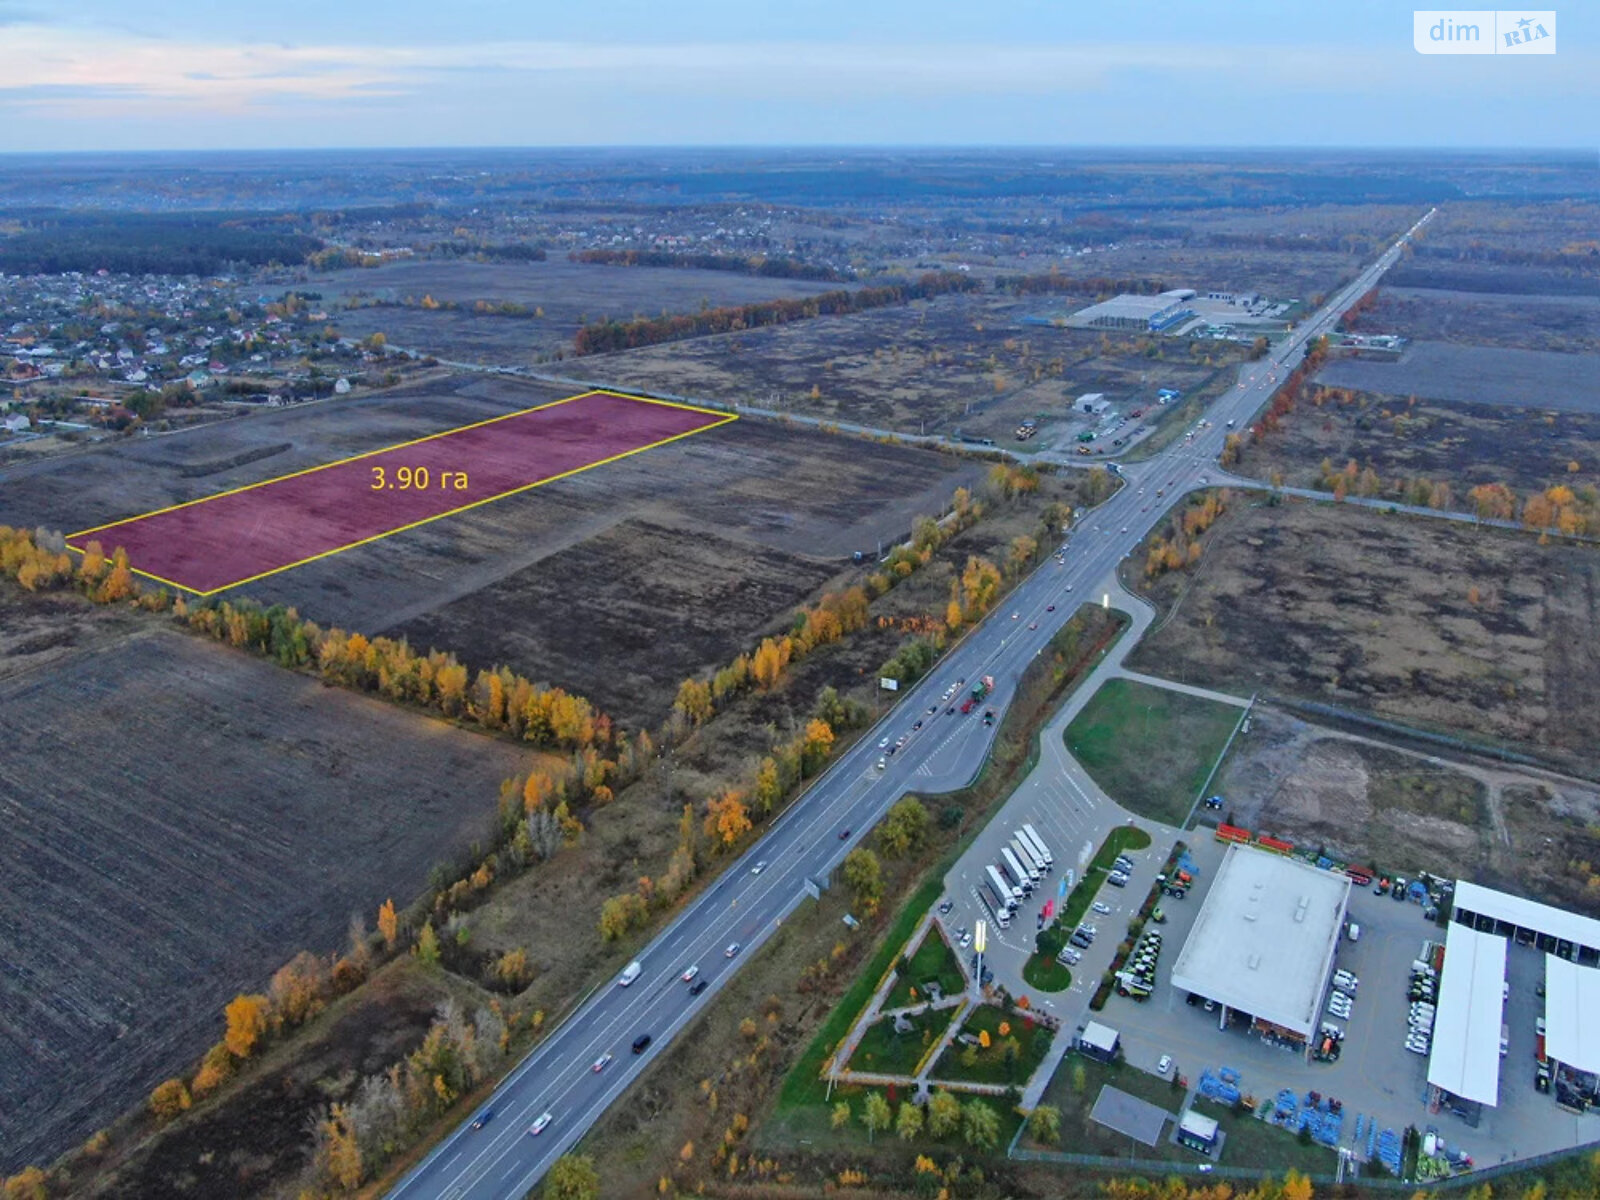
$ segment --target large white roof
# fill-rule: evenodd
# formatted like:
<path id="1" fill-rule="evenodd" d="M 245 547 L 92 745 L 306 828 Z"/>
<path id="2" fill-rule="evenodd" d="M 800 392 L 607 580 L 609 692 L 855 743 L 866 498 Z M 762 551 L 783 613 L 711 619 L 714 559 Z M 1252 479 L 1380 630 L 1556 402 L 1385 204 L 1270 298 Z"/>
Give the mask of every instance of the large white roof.
<path id="1" fill-rule="evenodd" d="M 1452 902 L 1456 907 L 1585 946 L 1600 950 L 1600 920 L 1462 880 L 1457 882 Z"/>
<path id="2" fill-rule="evenodd" d="M 1322 994 L 1342 927 L 1351 884 L 1350 879 L 1271 852 L 1240 845 L 1230 846 L 1173 970 L 1172 984 L 1309 1037 L 1316 1027 Z"/>
<path id="3" fill-rule="evenodd" d="M 1549 1056 L 1581 1071 L 1600 1073 L 1600 1023 L 1594 1015 L 1600 1012 L 1600 969 L 1581 966 L 1553 955 L 1546 955 L 1546 1051 Z"/>
<path id="4" fill-rule="evenodd" d="M 1439 985 L 1428 1070 L 1428 1082 L 1457 1096 L 1492 1106 L 1497 1105 L 1500 1062 L 1499 1040 L 1502 1021 L 1507 939 L 1499 935 L 1479 932 L 1463 924 L 1451 923 L 1447 929 L 1445 957 Z"/>

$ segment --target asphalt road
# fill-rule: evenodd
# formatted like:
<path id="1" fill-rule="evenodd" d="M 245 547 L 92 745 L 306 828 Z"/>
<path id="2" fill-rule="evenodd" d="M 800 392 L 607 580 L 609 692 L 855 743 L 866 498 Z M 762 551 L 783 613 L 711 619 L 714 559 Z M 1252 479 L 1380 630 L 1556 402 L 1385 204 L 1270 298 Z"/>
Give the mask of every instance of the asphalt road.
<path id="1" fill-rule="evenodd" d="M 1003 710 L 1023 669 L 1081 601 L 1131 552 L 1184 492 L 1225 478 L 1215 465 L 1231 421 L 1241 430 L 1299 358 L 1306 342 L 1327 330 L 1400 256 L 1398 242 L 1265 358 L 1242 367 L 1239 386 L 1213 404 L 1205 426 L 1148 462 L 1124 467 L 1125 488 L 1084 518 L 1068 538 L 1065 565 L 1048 560 L 951 651 L 932 674 L 908 691 L 874 731 L 846 751 L 717 882 L 681 913 L 638 956 L 643 974 L 628 987 L 611 980 L 596 990 L 510 1073 L 485 1106 L 494 1115 L 478 1130 L 465 1123 L 442 1141 L 389 1195 L 407 1200 L 521 1198 L 717 993 L 734 971 L 807 896 L 804 880 L 825 878 L 905 791 L 941 791 L 963 786 L 975 774 L 994 732 L 979 718 L 983 706 Z M 959 678 L 970 684 L 986 674 L 996 678 L 995 693 L 969 715 L 946 716 L 942 693 Z M 878 771 L 880 738 L 910 734 L 905 746 Z M 679 975 L 694 964 L 710 986 L 694 997 Z M 529 1128 L 546 1111 L 552 1120 L 537 1136 Z M 630 1051 L 637 1036 L 653 1039 L 640 1055 Z M 615 1056 L 600 1072 L 592 1066 L 606 1053 Z"/>

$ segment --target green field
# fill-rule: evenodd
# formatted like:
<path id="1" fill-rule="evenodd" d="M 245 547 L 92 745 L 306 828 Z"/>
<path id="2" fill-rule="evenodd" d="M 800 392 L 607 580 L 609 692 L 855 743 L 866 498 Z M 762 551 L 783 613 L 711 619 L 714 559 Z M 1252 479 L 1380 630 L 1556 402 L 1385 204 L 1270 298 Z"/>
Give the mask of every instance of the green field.
<path id="1" fill-rule="evenodd" d="M 1070 987 L 1072 977 L 1070 969 L 1058 961 L 1053 954 L 1034 954 L 1025 964 L 1022 973 L 1025 981 L 1036 990 L 1047 992 L 1060 992 Z"/>
<path id="2" fill-rule="evenodd" d="M 896 1075 L 910 1075 L 927 1051 L 935 1044 L 957 1012 L 955 1007 L 907 1016 L 914 1028 L 911 1032 L 900 1034 L 894 1033 L 894 1018 L 880 1018 L 869 1027 L 849 1060 L 849 1069 L 865 1072 Z"/>
<path id="3" fill-rule="evenodd" d="M 986 1005 L 970 1011 L 961 1031 L 974 1037 L 987 1032 L 990 1045 L 969 1047 L 953 1041 L 934 1065 L 931 1075 L 937 1079 L 1023 1086 L 1045 1056 L 1052 1034 L 1038 1023 L 1020 1015 Z M 1001 1033 L 1001 1024 L 1007 1025 L 1007 1032 Z"/>
<path id="4" fill-rule="evenodd" d="M 954 953 L 934 926 L 930 927 L 921 944 L 908 961 L 900 964 L 898 980 L 881 1007 L 888 1009 L 906 1007 L 928 999 L 924 992 L 924 984 L 937 980 L 945 996 L 957 995 L 965 990 L 966 982 Z"/>
<path id="5" fill-rule="evenodd" d="M 1070 1053 L 1062 1059 L 1040 1102 L 1057 1107 L 1062 1113 L 1062 1141 L 1059 1147 L 1035 1143 L 1025 1134 L 1021 1145 L 1040 1150 L 1067 1149 L 1077 1153 L 1127 1158 L 1130 1154 L 1130 1139 L 1088 1119 L 1102 1086 L 1109 1085 L 1171 1112 L 1175 1122 L 1181 1110 L 1185 1092 L 1168 1080 L 1122 1063 L 1108 1065 Z M 1197 1099 L 1197 1111 L 1217 1119 L 1226 1139 L 1220 1161 L 1227 1166 L 1261 1168 L 1279 1172 L 1292 1168 L 1308 1174 L 1332 1174 L 1336 1165 L 1335 1153 L 1326 1147 L 1301 1144 L 1296 1136 L 1248 1115 L 1236 1115 L 1231 1109 Z M 1163 1139 L 1151 1148 L 1141 1144 L 1132 1147 L 1132 1156 L 1142 1160 L 1204 1162 L 1200 1155 Z M 1174 1065 L 1173 1076 L 1186 1072 L 1185 1064 Z"/>
<path id="6" fill-rule="evenodd" d="M 1105 683 L 1068 727 L 1064 735 L 1067 748 L 1097 782 L 1117 803 L 1137 814 L 1172 825 L 1182 824 L 1242 713 L 1233 706 L 1118 677 Z"/>

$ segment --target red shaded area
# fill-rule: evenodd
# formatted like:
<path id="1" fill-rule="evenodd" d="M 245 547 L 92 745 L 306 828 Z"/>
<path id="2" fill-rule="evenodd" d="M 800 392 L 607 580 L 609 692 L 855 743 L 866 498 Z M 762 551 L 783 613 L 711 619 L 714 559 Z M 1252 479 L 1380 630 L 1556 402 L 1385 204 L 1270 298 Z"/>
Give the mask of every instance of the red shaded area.
<path id="1" fill-rule="evenodd" d="M 1215 833 L 1216 839 L 1221 841 L 1242 842 L 1250 842 L 1252 835 L 1248 830 L 1223 823 L 1218 826 Z"/>
<path id="2" fill-rule="evenodd" d="M 72 535 L 68 544 L 81 549 L 98 540 L 107 552 L 123 546 L 134 569 L 200 594 L 212 592 L 466 508 L 728 420 L 725 415 L 597 392 L 241 489 L 179 507 Z M 399 488 L 400 468 L 427 472 L 428 487 Z M 375 491 L 375 468 L 382 468 L 388 486 Z M 460 472 L 468 476 L 465 490 L 454 486 Z"/>

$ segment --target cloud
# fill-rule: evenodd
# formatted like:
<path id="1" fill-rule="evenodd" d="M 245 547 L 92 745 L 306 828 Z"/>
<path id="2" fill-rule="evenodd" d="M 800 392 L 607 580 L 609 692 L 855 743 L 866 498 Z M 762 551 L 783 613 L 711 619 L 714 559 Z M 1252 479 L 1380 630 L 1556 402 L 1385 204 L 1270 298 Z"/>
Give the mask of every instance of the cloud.
<path id="1" fill-rule="evenodd" d="M 1414 106 L 1447 102 L 1452 92 L 1527 98 L 1531 69 L 1516 71 L 1495 59 L 1453 59 L 1444 67 L 1418 59 L 1408 41 L 1362 49 L 1208 43 L 875 45 L 856 42 L 690 41 L 674 44 L 525 41 L 413 45 L 214 42 L 26 22 L 7 28 L 7 85 L 25 104 L 72 103 L 74 114 L 99 103 L 110 120 L 120 115 L 257 112 L 278 102 L 360 103 L 435 89 L 468 106 L 488 87 L 528 96 L 582 86 L 681 103 L 845 102 L 923 104 L 1006 96 L 1091 110 L 1109 98 L 1148 107 L 1167 94 L 1174 121 L 1198 119 L 1220 100 L 1247 110 L 1253 95 L 1264 104 L 1303 103 L 1357 96 L 1394 98 Z M 1592 55 L 1575 53 L 1539 62 L 1534 87 L 1542 95 L 1600 96 L 1600 72 Z M 0 0 L 0 19 L 15 8 Z M 1330 76 L 1330 54 L 1339 68 Z"/>

